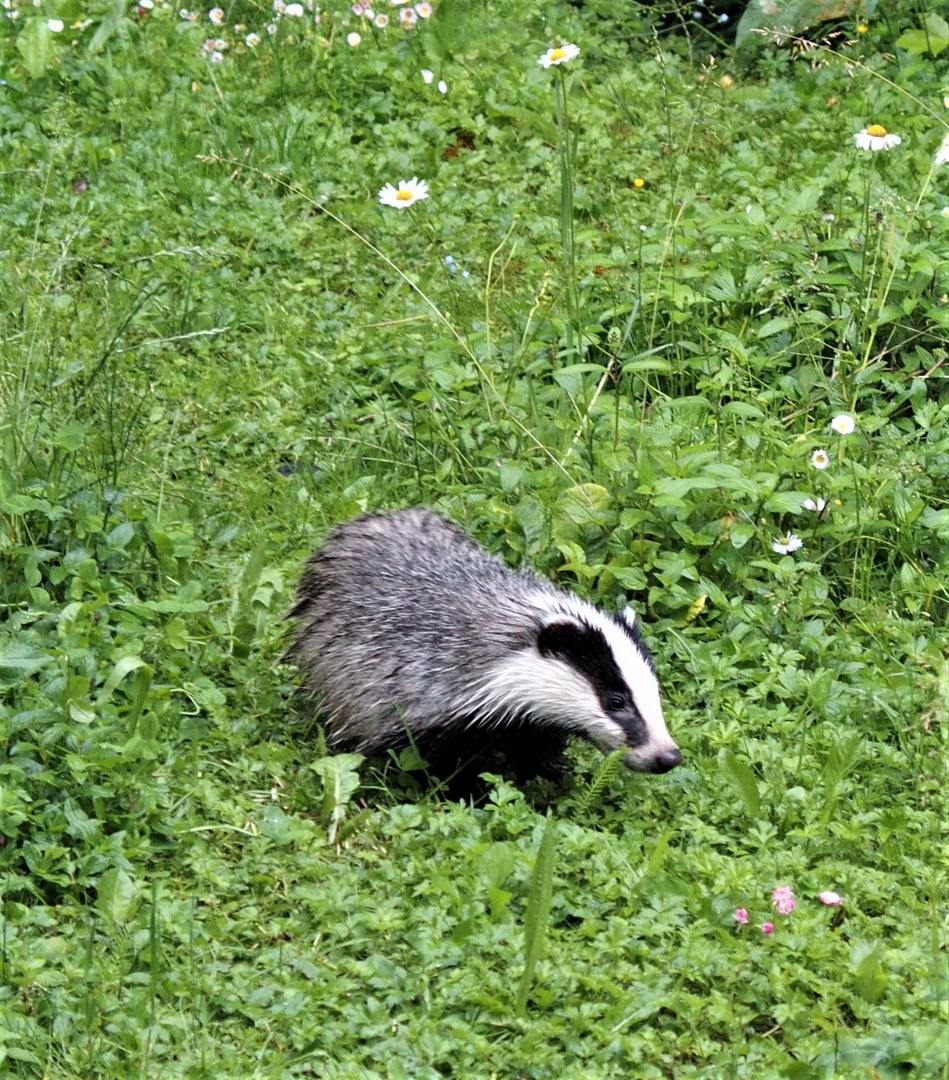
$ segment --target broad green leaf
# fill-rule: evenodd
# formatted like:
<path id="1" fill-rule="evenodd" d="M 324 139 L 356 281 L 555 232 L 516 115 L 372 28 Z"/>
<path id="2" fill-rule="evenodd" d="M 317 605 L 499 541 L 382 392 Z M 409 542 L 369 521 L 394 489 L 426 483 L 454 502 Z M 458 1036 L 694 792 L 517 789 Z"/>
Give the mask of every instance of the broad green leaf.
<path id="1" fill-rule="evenodd" d="M 84 443 L 87 428 L 77 421 L 71 421 L 61 427 L 52 438 L 53 445 L 69 451 L 75 451 Z"/>
<path id="2" fill-rule="evenodd" d="M 111 0 L 110 6 L 89 43 L 87 49 L 88 53 L 95 53 L 103 46 L 116 31 L 125 17 L 127 6 L 126 0 Z"/>
<path id="3" fill-rule="evenodd" d="M 23 58 L 27 71 L 31 78 L 36 79 L 42 76 L 46 70 L 51 54 L 51 35 L 45 20 L 35 17 L 28 20 L 27 24 L 17 37 L 16 42 L 17 48 Z"/>
<path id="4" fill-rule="evenodd" d="M 128 920 L 137 904 L 140 893 L 139 887 L 124 869 L 114 867 L 100 876 L 96 891 L 97 895 L 96 906 L 102 915 L 114 922 L 121 923 Z"/>
<path id="5" fill-rule="evenodd" d="M 752 769 L 727 748 L 721 753 L 720 762 L 726 775 L 736 786 L 747 811 L 753 820 L 757 820 L 760 815 L 760 795 L 757 782 Z"/>

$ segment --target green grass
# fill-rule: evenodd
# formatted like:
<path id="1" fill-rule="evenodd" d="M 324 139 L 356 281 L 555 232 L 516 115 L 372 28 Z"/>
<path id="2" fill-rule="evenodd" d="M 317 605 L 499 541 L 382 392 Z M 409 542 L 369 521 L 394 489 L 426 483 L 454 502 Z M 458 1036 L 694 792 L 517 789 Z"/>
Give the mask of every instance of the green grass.
<path id="1" fill-rule="evenodd" d="M 247 3 L 227 8 L 220 28 L 159 6 L 146 13 L 48 0 L 2 22 L 0 305 L 0 1072 L 14 1077 L 703 1078 L 949 1077 L 946 790 L 949 653 L 949 165 L 932 166 L 949 121 L 938 58 L 927 52 L 925 11 L 892 1 L 830 48 L 783 50 L 757 39 L 735 54 L 707 28 L 624 3 L 502 5 L 444 0 L 416 27 L 375 29 L 341 5 L 318 24 Z M 419 502 L 440 507 L 514 564 L 525 561 L 596 601 L 642 611 L 685 765 L 664 777 L 636 777 L 582 745 L 562 786 L 491 780 L 483 806 L 452 802 L 420 785 L 407 757 L 375 773 L 346 755 L 330 759 L 282 661 L 287 611 L 301 563 L 333 523 L 360 511 Z M 378 206 L 379 188 L 417 175 L 432 194 L 405 211 Z M 873 122 L 902 135 L 889 153 L 858 153 L 851 136 Z M 580 45 L 580 58 L 545 72 L 535 60 L 561 38 Z M 798 907 L 776 916 L 770 893 L 792 885 Z M 199 54 L 211 34 L 229 42 L 221 64 Z M 792 531 L 803 546 L 786 555 L 771 546 Z M 829 427 L 840 413 L 857 421 L 847 436 Z"/>

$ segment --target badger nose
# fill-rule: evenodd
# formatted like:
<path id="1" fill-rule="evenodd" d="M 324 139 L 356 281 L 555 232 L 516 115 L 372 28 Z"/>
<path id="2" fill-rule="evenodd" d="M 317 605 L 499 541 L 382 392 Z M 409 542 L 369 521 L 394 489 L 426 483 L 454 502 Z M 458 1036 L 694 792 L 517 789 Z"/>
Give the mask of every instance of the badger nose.
<path id="1" fill-rule="evenodd" d="M 661 751 L 656 754 L 653 763 L 653 771 L 657 773 L 664 773 L 669 771 L 680 764 L 683 760 L 681 752 L 678 748 L 673 748 Z"/>

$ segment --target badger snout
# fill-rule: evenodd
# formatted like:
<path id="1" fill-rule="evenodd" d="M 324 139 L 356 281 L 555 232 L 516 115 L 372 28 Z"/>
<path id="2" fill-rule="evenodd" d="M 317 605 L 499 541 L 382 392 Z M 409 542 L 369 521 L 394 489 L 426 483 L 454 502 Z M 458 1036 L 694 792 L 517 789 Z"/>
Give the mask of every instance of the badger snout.
<path id="1" fill-rule="evenodd" d="M 676 747 L 657 752 L 654 758 L 651 771 L 655 773 L 664 773 L 669 771 L 680 764 L 683 759 L 681 751 Z"/>
<path id="2" fill-rule="evenodd" d="M 624 762 L 628 768 L 635 771 L 658 774 L 666 773 L 680 764 L 683 759 L 681 751 L 676 746 L 670 746 L 662 749 L 649 751 L 645 748 L 628 752 L 625 758 Z"/>

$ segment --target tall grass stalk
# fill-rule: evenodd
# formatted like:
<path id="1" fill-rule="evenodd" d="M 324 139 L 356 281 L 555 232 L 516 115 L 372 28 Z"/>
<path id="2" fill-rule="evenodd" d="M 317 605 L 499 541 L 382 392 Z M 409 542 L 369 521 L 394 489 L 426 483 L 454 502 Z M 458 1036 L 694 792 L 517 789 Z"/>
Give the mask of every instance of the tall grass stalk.
<path id="1" fill-rule="evenodd" d="M 572 158 L 567 99 L 566 77 L 562 67 L 557 66 L 554 85 L 558 131 L 561 187 L 560 194 L 560 214 L 564 291 L 567 309 L 566 330 L 566 349 L 568 358 L 572 357 L 576 348 L 576 335 L 579 330 L 579 306 L 575 264 L 574 211 Z"/>

